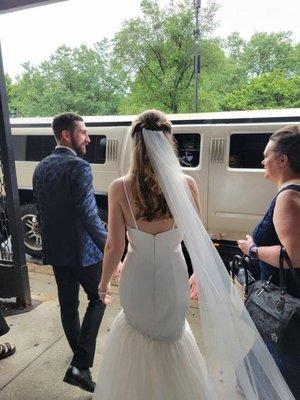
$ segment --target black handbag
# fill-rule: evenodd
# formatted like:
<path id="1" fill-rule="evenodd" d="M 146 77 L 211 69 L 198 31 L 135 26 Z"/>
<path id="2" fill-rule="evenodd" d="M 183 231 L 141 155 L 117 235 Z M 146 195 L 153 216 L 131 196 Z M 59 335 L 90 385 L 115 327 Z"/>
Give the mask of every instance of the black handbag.
<path id="1" fill-rule="evenodd" d="M 250 271 L 251 267 L 250 260 L 248 256 L 235 255 L 233 259 L 229 264 L 230 270 L 230 274 L 232 279 L 233 285 L 234 285 L 242 300 L 245 301 L 248 295 L 249 285 L 255 282 L 255 280 Z"/>
<path id="2" fill-rule="evenodd" d="M 286 293 L 284 278 L 284 260 L 285 260 L 292 275 L 298 284 L 296 274 L 284 247 L 281 247 L 279 265 L 279 286 L 272 284 L 271 282 L 273 275 L 266 281 L 260 280 L 249 286 L 248 292 L 248 296 L 245 302 L 246 307 L 256 326 L 262 337 L 270 340 L 275 343 L 279 351 L 285 354 L 292 355 L 300 355 L 300 298 L 298 298 Z"/>

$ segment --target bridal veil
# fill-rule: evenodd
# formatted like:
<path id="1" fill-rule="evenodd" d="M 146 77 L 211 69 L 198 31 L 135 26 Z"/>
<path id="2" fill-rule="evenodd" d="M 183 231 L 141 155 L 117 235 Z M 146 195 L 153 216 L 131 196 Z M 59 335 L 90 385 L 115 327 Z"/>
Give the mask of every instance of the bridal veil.
<path id="1" fill-rule="evenodd" d="M 242 398 L 249 400 L 290 400 L 294 398 L 241 300 L 231 282 L 228 272 L 205 229 L 199 216 L 189 188 L 176 155 L 168 139 L 162 131 L 154 131 L 143 129 L 143 136 L 149 158 L 169 207 L 177 225 L 181 230 L 184 236 L 184 241 L 190 256 L 197 283 L 199 295 L 199 303 L 200 325 L 202 339 L 200 349 L 206 361 L 207 369 L 213 385 L 215 399 L 230 400 Z M 242 390 L 243 394 L 240 398 L 235 387 L 237 383 Z"/>

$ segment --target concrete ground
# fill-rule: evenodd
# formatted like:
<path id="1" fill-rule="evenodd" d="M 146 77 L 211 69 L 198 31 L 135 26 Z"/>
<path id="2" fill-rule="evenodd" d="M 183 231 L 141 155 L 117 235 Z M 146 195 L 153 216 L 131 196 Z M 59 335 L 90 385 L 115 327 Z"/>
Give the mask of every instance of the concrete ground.
<path id="1" fill-rule="evenodd" d="M 55 282 L 51 267 L 33 264 L 29 263 L 29 270 L 32 299 L 40 304 L 30 311 L 22 314 L 7 317 L 6 320 L 10 327 L 10 332 L 1 338 L 1 341 L 10 341 L 16 344 L 17 350 L 13 356 L 0 361 L 0 400 L 83 400 L 91 399 L 91 395 L 78 388 L 64 383 L 62 379 L 71 359 L 71 352 L 63 332 L 60 320 L 59 309 Z M 112 286 L 113 302 L 106 310 L 98 337 L 97 348 L 93 370 L 93 375 L 96 380 L 102 353 L 105 337 L 114 318 L 120 309 L 117 286 Z M 190 308 L 189 321 L 195 333 L 199 333 L 196 322 L 198 312 L 195 302 Z M 80 293 L 81 300 L 80 309 L 82 315 L 87 303 L 84 292 Z"/>

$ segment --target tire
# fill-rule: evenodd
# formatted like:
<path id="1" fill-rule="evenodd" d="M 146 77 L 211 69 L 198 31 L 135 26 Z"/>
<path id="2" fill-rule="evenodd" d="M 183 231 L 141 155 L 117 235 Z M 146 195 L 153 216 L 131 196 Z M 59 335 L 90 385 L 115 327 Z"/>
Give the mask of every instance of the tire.
<path id="1" fill-rule="evenodd" d="M 41 237 L 37 220 L 37 212 L 36 208 L 34 204 L 26 204 L 21 207 L 21 218 L 23 226 L 25 253 L 35 258 L 40 259 L 42 258 L 42 246 Z M 107 210 L 102 209 L 98 208 L 98 213 L 106 229 L 107 227 Z"/>
<path id="2" fill-rule="evenodd" d="M 34 204 L 26 204 L 21 206 L 21 217 L 23 228 L 24 241 L 25 249 L 25 253 L 35 258 L 40 259 L 42 258 L 42 243 L 41 236 L 37 219 L 37 212 L 36 208 Z"/>

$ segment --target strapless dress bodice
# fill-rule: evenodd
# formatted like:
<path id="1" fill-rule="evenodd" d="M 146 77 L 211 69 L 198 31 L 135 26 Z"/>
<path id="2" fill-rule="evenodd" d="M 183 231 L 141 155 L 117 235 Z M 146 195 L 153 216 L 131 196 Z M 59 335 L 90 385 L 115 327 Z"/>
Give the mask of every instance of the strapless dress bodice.
<path id="1" fill-rule="evenodd" d="M 187 266 L 182 252 L 181 243 L 183 239 L 181 231 L 176 228 L 155 235 L 127 226 L 127 234 L 129 242 L 120 284 L 120 294 L 121 304 L 128 322 L 141 333 L 153 339 L 166 340 L 177 340 L 184 330 L 186 315 L 189 303 L 189 290 Z"/>

